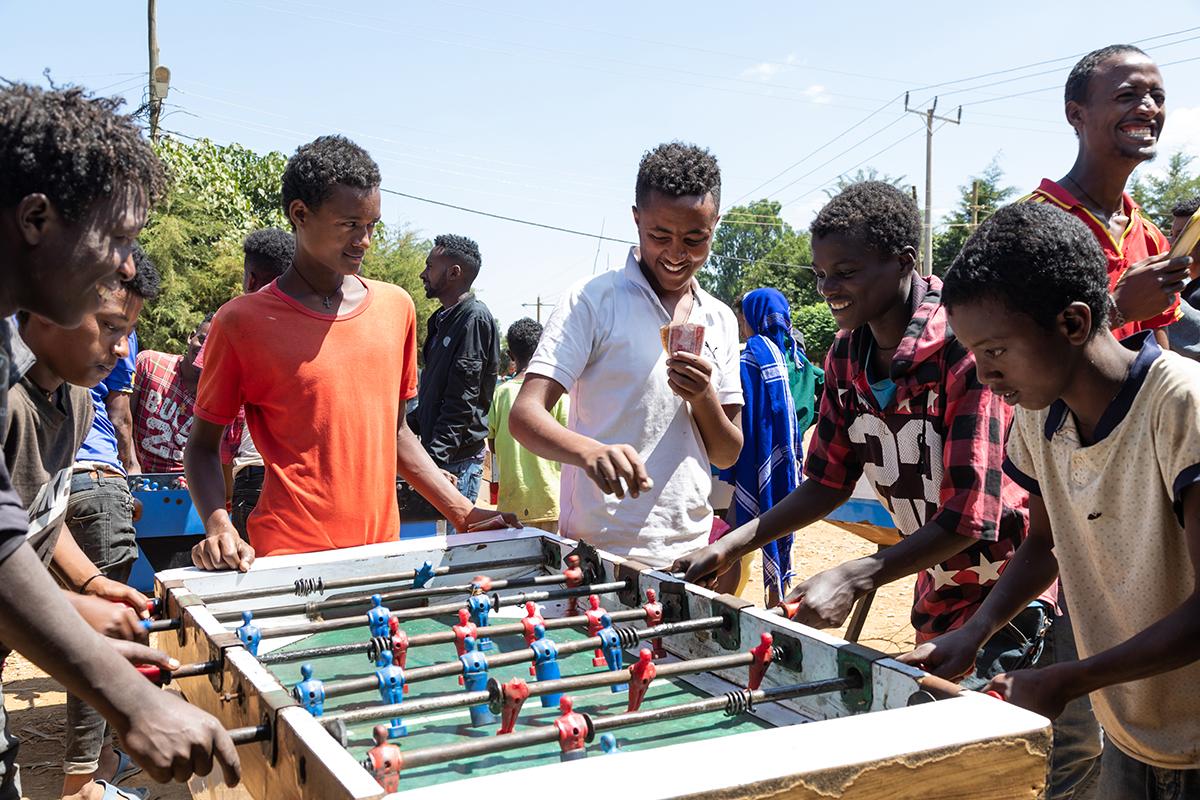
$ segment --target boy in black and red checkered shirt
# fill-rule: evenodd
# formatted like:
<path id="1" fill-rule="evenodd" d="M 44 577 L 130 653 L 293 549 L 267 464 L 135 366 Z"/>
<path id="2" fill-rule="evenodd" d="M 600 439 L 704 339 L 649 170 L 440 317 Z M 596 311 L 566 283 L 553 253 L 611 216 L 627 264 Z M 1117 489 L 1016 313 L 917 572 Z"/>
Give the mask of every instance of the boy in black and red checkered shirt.
<path id="1" fill-rule="evenodd" d="M 858 597 L 904 576 L 917 574 L 912 620 L 918 644 L 961 626 L 979 609 L 1028 530 L 1028 495 L 1004 474 L 1005 439 L 1013 411 L 977 379 L 974 358 L 949 329 L 938 277 L 921 277 L 915 270 L 921 223 L 915 203 L 903 191 L 883 182 L 860 182 L 840 193 L 819 212 L 811 227 L 814 269 L 819 287 L 840 329 L 825 362 L 825 393 L 805 464 L 806 480 L 781 503 L 707 547 L 676 561 L 671 570 L 685 570 L 688 580 L 708 586 L 746 553 L 821 519 L 849 499 L 859 478 L 864 475 L 891 513 L 903 537 L 899 543 L 813 576 L 795 586 L 788 599 L 801 601 L 796 620 L 817 627 L 837 627 L 845 621 Z M 979 651 L 975 671 L 963 684 L 978 689 L 999 672 L 1054 659 L 1054 645 L 1041 643 L 1053 614 L 1052 600 L 1038 599 Z M 1095 754 L 1071 745 L 1096 725 L 1086 705 L 1070 708 L 1056 723 L 1049 781 L 1050 797 L 1063 799 L 1090 780 Z"/>

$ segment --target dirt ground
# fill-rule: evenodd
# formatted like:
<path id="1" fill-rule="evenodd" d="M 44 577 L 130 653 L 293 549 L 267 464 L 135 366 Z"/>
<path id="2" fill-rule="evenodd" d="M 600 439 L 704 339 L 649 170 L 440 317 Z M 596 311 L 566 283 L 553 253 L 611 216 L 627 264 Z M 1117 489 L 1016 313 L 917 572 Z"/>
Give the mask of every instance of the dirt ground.
<path id="1" fill-rule="evenodd" d="M 9 659 L 3 674 L 5 705 L 10 714 L 11 731 L 22 740 L 20 758 L 24 797 L 30 800 L 51 800 L 58 797 L 62 779 L 60 769 L 65 728 L 65 694 L 58 684 L 15 653 Z M 860 641 L 864 644 L 888 653 L 900 653 L 912 648 L 913 636 L 908 620 L 914 579 L 907 579 L 884 588 L 877 595 Z M 798 535 L 793 550 L 793 562 L 798 575 L 804 577 L 847 560 L 874 552 L 876 546 L 829 524 L 817 523 Z M 151 800 L 188 800 L 190 796 L 185 786 L 155 784 L 143 776 L 137 776 L 123 785 L 152 787 Z M 756 561 L 743 597 L 755 603 L 762 603 L 761 567 Z"/>

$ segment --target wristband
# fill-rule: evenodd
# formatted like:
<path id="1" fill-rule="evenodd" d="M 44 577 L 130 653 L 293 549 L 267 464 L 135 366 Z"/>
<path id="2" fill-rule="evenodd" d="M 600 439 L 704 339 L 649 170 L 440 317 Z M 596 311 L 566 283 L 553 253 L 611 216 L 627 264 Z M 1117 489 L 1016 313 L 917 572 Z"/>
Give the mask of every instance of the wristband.
<path id="1" fill-rule="evenodd" d="M 91 582 L 98 578 L 104 577 L 103 573 L 99 572 L 86 579 L 83 583 L 79 588 L 78 591 L 79 594 L 86 594 L 86 589 Z"/>
<path id="2" fill-rule="evenodd" d="M 1110 329 L 1114 329 L 1119 328 L 1126 324 L 1127 321 L 1118 306 L 1115 295 L 1110 295 L 1112 308 L 1112 320 L 1110 325 Z"/>

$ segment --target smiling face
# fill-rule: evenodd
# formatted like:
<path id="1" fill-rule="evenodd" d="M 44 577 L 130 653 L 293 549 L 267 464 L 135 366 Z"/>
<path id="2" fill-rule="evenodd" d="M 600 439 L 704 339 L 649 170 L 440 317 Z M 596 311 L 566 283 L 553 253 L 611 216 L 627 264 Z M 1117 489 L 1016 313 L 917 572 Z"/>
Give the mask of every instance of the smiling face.
<path id="1" fill-rule="evenodd" d="M 1126 52 L 1109 57 L 1097 67 L 1088 82 L 1087 99 L 1084 103 L 1068 102 L 1066 108 L 1067 118 L 1079 135 L 1082 148 L 1095 156 L 1140 162 L 1154 158 L 1165 121 L 1165 93 L 1161 73 L 1153 61 L 1140 53 Z"/>
<path id="2" fill-rule="evenodd" d="M 22 336 L 39 361 L 47 366 L 55 375 L 69 383 L 90 388 L 97 385 L 108 376 L 119 360 L 129 355 L 128 338 L 135 328 L 143 303 L 141 297 L 111 281 L 99 288 L 100 307 L 93 313 L 86 315 L 76 328 L 64 328 L 36 315 L 31 315 L 22 327 Z"/>
<path id="3" fill-rule="evenodd" d="M 331 193 L 316 209 L 310 209 L 301 199 L 292 200 L 288 212 L 295 228 L 297 250 L 306 253 L 308 257 L 339 275 L 353 275 L 359 272 L 365 253 L 369 249 L 373 232 L 380 219 L 381 209 L 379 188 L 360 189 L 336 183 Z"/>
<path id="4" fill-rule="evenodd" d="M 652 189 L 640 205 L 632 208 L 639 235 L 640 259 L 643 271 L 655 292 L 661 296 L 681 295 L 708 258 L 713 235 L 719 218 L 719 211 L 711 192 L 701 196 L 688 195 L 673 197 Z"/>
<path id="5" fill-rule="evenodd" d="M 1014 310 L 995 298 L 981 298 L 972 302 L 956 304 L 949 309 L 948 319 L 959 341 L 970 350 L 975 359 L 978 378 L 1009 405 L 1018 405 L 1031 411 L 1044 408 L 1063 396 L 1080 362 L 1091 325 L 1091 311 L 1085 303 L 1073 303 L 1059 315 L 1052 330 L 1040 326 L 1028 315 Z"/>
<path id="6" fill-rule="evenodd" d="M 835 321 L 841 330 L 853 330 L 885 316 L 900 304 L 907 305 L 915 254 L 909 246 L 899 254 L 886 256 L 863 244 L 861 237 L 845 233 L 831 233 L 812 239 L 813 265 L 818 291 L 825 299 Z"/>

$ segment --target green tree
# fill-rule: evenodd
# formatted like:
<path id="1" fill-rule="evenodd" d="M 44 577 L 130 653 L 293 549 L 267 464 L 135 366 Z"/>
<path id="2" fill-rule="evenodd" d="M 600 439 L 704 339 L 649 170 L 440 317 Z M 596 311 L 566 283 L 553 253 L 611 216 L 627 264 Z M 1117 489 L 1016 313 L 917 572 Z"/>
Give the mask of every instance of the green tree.
<path id="1" fill-rule="evenodd" d="M 423 345 L 426 333 L 425 321 L 439 306 L 438 300 L 427 298 L 419 276 L 424 267 L 426 257 L 432 246 L 431 242 L 419 236 L 410 229 L 403 227 L 395 229 L 381 224 L 376 227 L 371 246 L 363 260 L 362 273 L 364 277 L 401 286 L 411 295 L 416 308 L 418 347 Z"/>
<path id="2" fill-rule="evenodd" d="M 702 286 L 724 302 L 732 304 L 738 295 L 755 288 L 769 286 L 781 290 L 792 304 L 811 302 L 816 295 L 811 270 L 804 268 L 811 263 L 811 249 L 808 233 L 796 231 L 780 217 L 780 202 L 763 199 L 747 205 L 731 208 L 725 214 L 715 235 L 710 260 L 698 277 Z"/>
<path id="3" fill-rule="evenodd" d="M 960 199 L 956 210 L 942 220 L 943 230 L 933 235 L 933 272 L 940 276 L 944 275 L 974 229 L 972 225 L 974 206 L 978 206 L 978 222 L 982 222 L 1016 193 L 1016 188 L 1002 185 L 1004 172 L 994 158 L 981 173 L 971 178 L 967 185 L 959 187 Z M 978 200 L 975 199 L 975 188 L 978 184 Z"/>
<path id="4" fill-rule="evenodd" d="M 1135 175 L 1130 187 L 1130 193 L 1155 224 L 1165 232 L 1169 232 L 1172 222 L 1172 208 L 1184 201 L 1200 194 L 1200 175 L 1191 174 L 1190 166 L 1196 157 L 1176 151 L 1169 159 L 1165 176 L 1160 177 L 1151 173 L 1144 175 Z"/>
<path id="5" fill-rule="evenodd" d="M 825 302 L 818 302 L 792 308 L 792 324 L 804 337 L 806 355 L 811 363 L 822 366 L 828 350 L 832 344 L 838 328 Z"/>
<path id="6" fill-rule="evenodd" d="M 825 194 L 831 198 L 835 196 L 853 184 L 868 181 L 881 181 L 900 188 L 905 188 L 905 181 L 907 176 L 891 176 L 872 167 L 860 168 L 850 175 L 842 175 L 837 178 L 834 186 L 824 190 Z"/>

